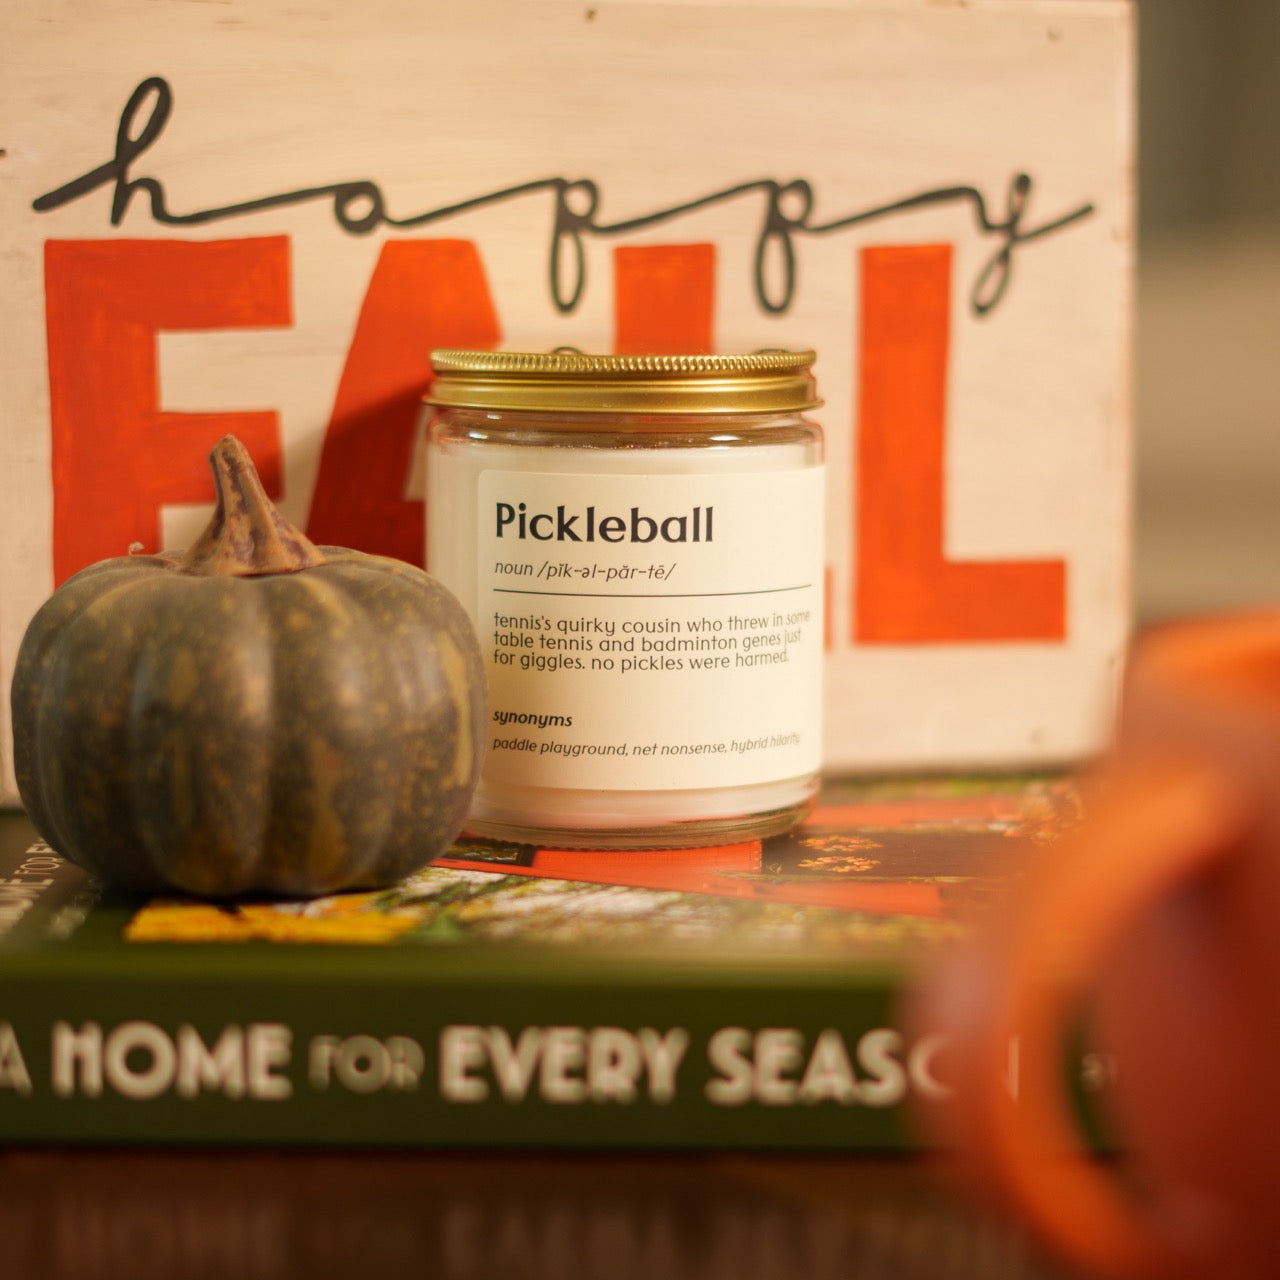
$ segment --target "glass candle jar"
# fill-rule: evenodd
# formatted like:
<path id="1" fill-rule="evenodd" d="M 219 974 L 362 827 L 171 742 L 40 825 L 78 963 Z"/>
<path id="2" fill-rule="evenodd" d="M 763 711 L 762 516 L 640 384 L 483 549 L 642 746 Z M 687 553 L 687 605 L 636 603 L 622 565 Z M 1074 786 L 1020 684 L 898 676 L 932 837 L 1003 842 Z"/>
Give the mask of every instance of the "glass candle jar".
<path id="1" fill-rule="evenodd" d="M 491 706 L 486 758 L 468 829 L 486 836 L 567 847 L 643 848 L 731 842 L 783 831 L 803 816 L 817 789 L 821 757 L 824 545 L 823 438 L 805 411 L 817 406 L 810 351 L 729 355 L 647 356 L 435 350 L 427 451 L 427 568 L 458 596 L 475 621 L 486 657 Z"/>

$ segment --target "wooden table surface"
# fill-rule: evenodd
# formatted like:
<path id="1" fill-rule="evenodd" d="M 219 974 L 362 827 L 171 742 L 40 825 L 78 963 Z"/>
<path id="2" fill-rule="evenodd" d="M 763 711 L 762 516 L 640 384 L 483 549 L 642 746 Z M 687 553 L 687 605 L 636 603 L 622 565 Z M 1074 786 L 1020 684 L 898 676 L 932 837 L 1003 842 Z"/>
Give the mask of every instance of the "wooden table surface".
<path id="1" fill-rule="evenodd" d="M 415 1277 L 421 1280 L 595 1280 L 1048 1280 L 1066 1275 L 1041 1258 L 1019 1229 L 975 1214 L 922 1159 L 849 1157 L 426 1154 L 25 1149 L 0 1152 L 0 1274 L 7 1280 L 155 1280 Z"/>
<path id="2" fill-rule="evenodd" d="M 321 1280 L 325 1277 L 413 1277 L 417 1280 L 722 1280 L 1062 1280 L 1066 1273 L 1048 1264 L 1018 1227 L 979 1214 L 956 1189 L 950 1177 L 926 1158 L 815 1155 L 316 1151 L 245 1149 L 0 1148 L 0 1280 Z M 29 842 L 34 833 L 22 815 L 0 814 L 0 847 Z"/>

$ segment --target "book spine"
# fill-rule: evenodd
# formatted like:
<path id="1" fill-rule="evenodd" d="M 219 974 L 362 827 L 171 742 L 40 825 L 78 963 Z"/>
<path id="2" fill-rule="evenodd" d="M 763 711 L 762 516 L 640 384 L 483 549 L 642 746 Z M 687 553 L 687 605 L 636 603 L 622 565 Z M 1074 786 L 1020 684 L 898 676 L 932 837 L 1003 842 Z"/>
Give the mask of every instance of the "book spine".
<path id="1" fill-rule="evenodd" d="M 326 980 L 179 978 L 77 971 L 75 981 L 51 968 L 6 974 L 0 992 L 0 1139 L 12 1142 L 283 1143 L 482 1147 L 500 1146 L 896 1150 L 916 1144 L 906 1115 L 911 1097 L 937 1093 L 936 1043 L 896 1030 L 888 987 L 822 994 L 797 987 L 637 984 L 615 991 L 588 985 L 470 985 L 462 973 L 452 988 Z"/>

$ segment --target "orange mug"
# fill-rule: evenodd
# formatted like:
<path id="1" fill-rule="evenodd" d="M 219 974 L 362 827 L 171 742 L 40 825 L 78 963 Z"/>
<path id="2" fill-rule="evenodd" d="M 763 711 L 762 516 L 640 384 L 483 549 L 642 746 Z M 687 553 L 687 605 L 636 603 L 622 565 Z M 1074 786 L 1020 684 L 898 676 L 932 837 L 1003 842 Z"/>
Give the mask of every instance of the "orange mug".
<path id="1" fill-rule="evenodd" d="M 1085 818 L 1033 869 L 993 938 L 937 978 L 917 1016 L 948 1026 L 954 1037 L 956 1091 L 942 1124 L 980 1173 L 981 1185 L 998 1189 L 1065 1258 L 1096 1274 L 1124 1277 L 1280 1277 L 1280 611 L 1192 620 L 1155 630 L 1136 648 L 1122 701 L 1116 750 L 1099 771 Z M 1118 1159 L 1090 1155 L 1066 1067 L 1085 1015 L 1118 1066 L 1108 1097 Z M 1017 1046 L 1018 1088 L 1010 1091 L 1007 1066 L 1012 1044 Z"/>

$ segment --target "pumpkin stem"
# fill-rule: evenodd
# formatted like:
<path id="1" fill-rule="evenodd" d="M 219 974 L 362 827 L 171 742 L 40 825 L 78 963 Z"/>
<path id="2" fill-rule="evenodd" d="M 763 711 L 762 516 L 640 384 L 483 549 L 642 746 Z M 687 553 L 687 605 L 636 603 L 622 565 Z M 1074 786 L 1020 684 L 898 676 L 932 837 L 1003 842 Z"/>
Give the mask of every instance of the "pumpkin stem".
<path id="1" fill-rule="evenodd" d="M 288 573 L 325 563 L 325 557 L 305 535 L 281 516 L 266 494 L 249 454 L 235 436 L 225 436 L 209 455 L 216 485 L 216 508 L 208 526 L 176 566 L 180 572 L 198 575 L 252 576 Z"/>

